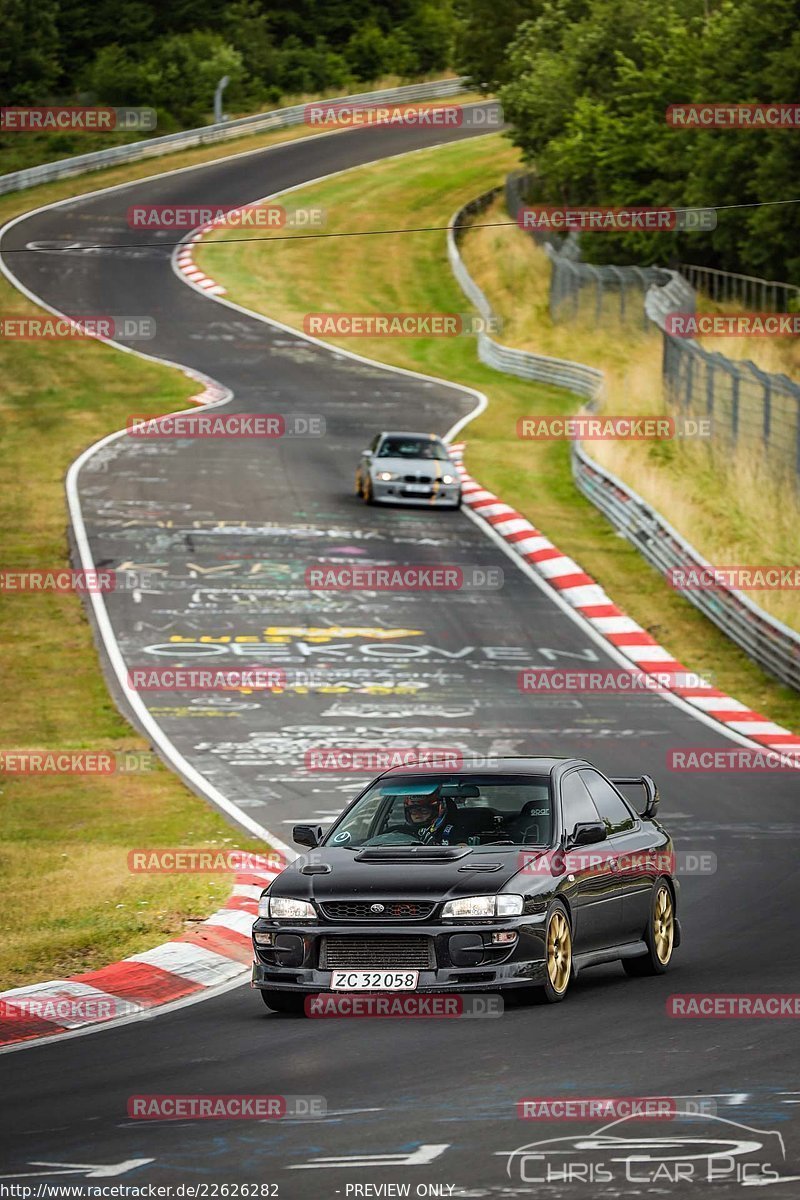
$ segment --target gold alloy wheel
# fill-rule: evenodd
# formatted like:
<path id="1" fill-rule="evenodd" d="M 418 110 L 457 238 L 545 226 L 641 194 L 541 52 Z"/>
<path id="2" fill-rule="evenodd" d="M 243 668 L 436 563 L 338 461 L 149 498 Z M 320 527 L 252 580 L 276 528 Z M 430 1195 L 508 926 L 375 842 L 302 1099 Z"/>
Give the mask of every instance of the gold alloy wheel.
<path id="1" fill-rule="evenodd" d="M 566 917 L 559 909 L 552 914 L 548 927 L 547 938 L 547 970 L 553 990 L 560 995 L 566 990 L 571 970 L 571 935 Z"/>
<path id="2" fill-rule="evenodd" d="M 672 953 L 674 937 L 674 916 L 672 896 L 669 887 L 663 883 L 659 888 L 656 897 L 653 921 L 654 948 L 659 961 L 663 966 L 669 962 Z"/>

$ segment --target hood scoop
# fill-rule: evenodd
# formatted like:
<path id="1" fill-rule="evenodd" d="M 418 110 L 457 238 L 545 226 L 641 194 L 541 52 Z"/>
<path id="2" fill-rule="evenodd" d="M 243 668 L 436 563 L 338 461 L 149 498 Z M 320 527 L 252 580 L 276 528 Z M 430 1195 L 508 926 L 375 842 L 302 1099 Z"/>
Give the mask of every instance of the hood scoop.
<path id="1" fill-rule="evenodd" d="M 331 873 L 332 867 L 327 864 L 306 864 L 300 868 L 300 873 L 307 875 L 321 875 Z"/>
<path id="2" fill-rule="evenodd" d="M 438 863 L 457 860 L 472 852 L 469 847 L 456 847 L 420 845 L 421 846 L 387 846 L 365 847 L 354 858 L 355 862 L 388 863 Z"/>
<path id="3" fill-rule="evenodd" d="M 458 868 L 459 871 L 488 872 L 495 872 L 501 869 L 503 864 L 499 863 L 472 862 Z"/>

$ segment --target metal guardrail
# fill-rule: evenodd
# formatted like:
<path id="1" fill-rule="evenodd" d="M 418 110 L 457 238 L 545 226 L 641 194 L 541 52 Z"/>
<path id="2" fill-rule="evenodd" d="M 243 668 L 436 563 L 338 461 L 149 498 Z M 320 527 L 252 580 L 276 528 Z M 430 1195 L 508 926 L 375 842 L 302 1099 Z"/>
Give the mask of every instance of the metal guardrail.
<path id="1" fill-rule="evenodd" d="M 498 370 L 526 379 L 565 388 L 592 400 L 600 394 L 604 380 L 603 373 L 597 369 L 577 362 L 545 356 L 500 344 L 484 331 L 478 333 L 478 354 L 481 362 Z M 491 204 L 502 189 L 497 187 L 471 201 L 458 210 L 449 223 L 447 237 L 448 256 L 452 270 L 462 289 L 488 323 L 495 318 L 488 299 L 469 274 L 460 253 L 459 244 L 465 231 L 463 227 Z"/>
<path id="2" fill-rule="evenodd" d="M 217 124 L 125 144 L 40 165 L 0 176 L 0 195 L 112 166 L 158 156 L 174 151 L 302 124 L 308 102 Z M 446 98 L 464 90 L 467 83 L 466 77 L 453 77 L 443 80 L 433 81 L 321 100 L 320 104 L 361 104 Z"/>
<path id="3" fill-rule="evenodd" d="M 709 563 L 659 514 L 616 476 L 590 458 L 579 443 L 573 443 L 572 452 L 573 475 L 580 490 L 663 576 L 673 569 L 713 569 Z M 712 590 L 683 590 L 682 594 L 754 660 L 787 685 L 800 691 L 800 635 L 758 607 L 744 594 L 734 589 L 719 587 Z"/>
<path id="4" fill-rule="evenodd" d="M 572 471 L 578 488 L 663 576 L 673 568 L 709 570 L 712 565 L 657 512 L 645 500 L 612 473 L 591 458 L 578 441 L 571 444 Z M 744 594 L 732 588 L 719 587 L 712 590 L 685 590 L 682 594 L 758 664 L 786 684 L 800 691 L 800 634 L 759 608 Z M 555 359 L 498 344 L 485 333 L 478 334 L 478 350 L 481 361 L 507 373 L 567 388 L 589 400 L 588 408 L 593 408 L 603 387 L 603 372 L 577 362 Z M 464 205 L 450 221 L 447 240 L 450 265 L 463 291 L 487 321 L 494 316 L 489 300 L 469 274 L 458 248 L 466 230 L 460 227 L 487 208 L 502 189 L 497 188 Z M 651 288 L 648 297 L 653 311 L 649 315 L 654 320 L 677 307 L 689 308 L 694 294 L 689 284 L 676 272 L 669 272 L 669 281 L 663 286 Z"/>

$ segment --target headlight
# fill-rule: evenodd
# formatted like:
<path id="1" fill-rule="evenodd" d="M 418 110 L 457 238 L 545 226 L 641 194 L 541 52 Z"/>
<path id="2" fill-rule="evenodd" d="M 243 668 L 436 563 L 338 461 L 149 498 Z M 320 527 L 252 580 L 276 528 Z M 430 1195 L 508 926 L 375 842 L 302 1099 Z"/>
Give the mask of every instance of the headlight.
<path id="1" fill-rule="evenodd" d="M 282 897 L 273 897 L 269 895 L 260 899 L 259 906 L 259 916 L 265 916 L 271 919 L 314 920 L 318 917 L 312 904 L 304 900 Z"/>
<path id="2" fill-rule="evenodd" d="M 441 481 L 443 484 L 447 485 L 451 484 L 455 482 L 455 478 L 452 475 L 446 474 L 442 476 Z"/>
<path id="3" fill-rule="evenodd" d="M 376 474 L 379 481 L 391 481 L 395 479 L 396 475 L 389 471 L 381 471 Z"/>
<path id="4" fill-rule="evenodd" d="M 523 899 L 522 895 L 503 894 L 498 896 L 481 896 L 467 897 L 447 902 L 442 910 L 442 917 L 450 917 L 463 919 L 518 915 L 522 913 L 523 907 Z"/>

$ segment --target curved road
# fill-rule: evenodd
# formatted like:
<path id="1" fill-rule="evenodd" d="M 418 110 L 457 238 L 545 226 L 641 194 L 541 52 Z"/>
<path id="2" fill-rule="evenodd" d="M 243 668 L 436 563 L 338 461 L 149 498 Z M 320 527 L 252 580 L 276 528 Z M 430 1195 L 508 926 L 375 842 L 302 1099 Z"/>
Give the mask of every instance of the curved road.
<path id="1" fill-rule="evenodd" d="M 4 1056 L 4 1177 L 19 1173 L 71 1184 L 52 1164 L 111 1164 L 140 1160 L 112 1183 L 276 1183 L 279 1196 L 381 1195 L 352 1186 L 440 1184 L 473 1195 L 528 1191 L 550 1170 L 547 1195 L 694 1194 L 708 1174 L 707 1152 L 738 1140 L 739 1158 L 716 1161 L 716 1195 L 740 1194 L 745 1158 L 796 1175 L 800 1149 L 791 1021 L 674 1021 L 664 1008 L 671 992 L 792 992 L 800 973 L 792 922 L 800 890 L 794 868 L 796 776 L 668 775 L 663 767 L 670 747 L 732 745 L 724 733 L 662 697 L 538 698 L 517 693 L 516 674 L 525 665 L 613 663 L 606 650 L 464 514 L 365 509 L 352 494 L 352 467 L 371 432 L 388 426 L 446 431 L 475 404 L 462 390 L 359 363 L 195 292 L 170 267 L 170 234 L 142 236 L 126 227 L 126 210 L 133 202 L 242 204 L 320 176 L 444 140 L 441 132 L 365 129 L 292 143 L 107 191 L 33 214 L 4 232 L 0 253 L 36 242 L 112 243 L 113 249 L 6 255 L 3 262 L 29 291 L 63 313 L 154 315 L 158 332 L 141 350 L 203 372 L 235 393 L 225 411 L 323 416 L 327 434 L 314 439 L 153 441 L 121 437 L 87 460 L 77 483 L 95 563 L 147 569 L 146 588 L 107 596 L 109 618 L 127 664 L 271 664 L 287 669 L 287 694 L 230 700 L 148 692 L 147 709 L 185 760 L 253 819 L 287 840 L 294 820 L 329 820 L 361 780 L 306 771 L 304 752 L 324 745 L 445 745 L 476 753 L 576 752 L 616 775 L 652 770 L 662 784 L 662 814 L 682 849 L 714 851 L 718 872 L 682 881 L 683 945 L 667 978 L 634 982 L 613 965 L 584 974 L 566 1004 L 550 1009 L 515 1009 L 487 1021 L 304 1021 L 269 1014 L 246 987 L 143 1022 Z M 516 1100 L 529 1096 L 704 1096 L 719 1119 L 626 1125 L 613 1131 L 629 1148 L 570 1149 L 576 1167 L 514 1160 L 507 1173 L 505 1153 L 532 1141 L 589 1134 L 604 1122 L 534 1123 L 517 1120 Z M 309 593 L 303 585 L 307 566 L 354 561 L 458 564 L 502 569 L 505 584 L 499 590 L 434 596 Z M 277 1093 L 324 1097 L 329 1115 L 313 1122 L 135 1122 L 125 1115 L 129 1095 L 178 1093 Z M 676 1183 L 663 1138 L 693 1138 L 694 1179 Z M 417 1162 L 321 1164 L 326 1156 L 415 1155 Z M 748 1134 L 725 1122 L 784 1133 L 786 1162 L 774 1152 L 775 1134 Z M 652 1161 L 631 1169 L 633 1147 Z"/>

